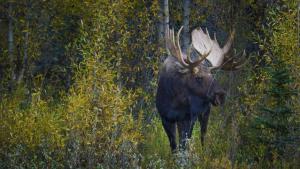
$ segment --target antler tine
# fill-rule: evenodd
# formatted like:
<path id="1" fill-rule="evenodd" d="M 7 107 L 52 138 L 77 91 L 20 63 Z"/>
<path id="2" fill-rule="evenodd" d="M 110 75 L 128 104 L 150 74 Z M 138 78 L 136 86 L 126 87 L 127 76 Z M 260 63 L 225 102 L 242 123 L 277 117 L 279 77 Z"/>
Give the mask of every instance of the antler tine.
<path id="1" fill-rule="evenodd" d="M 175 40 L 174 30 L 173 28 L 171 32 L 171 36 L 172 40 L 171 38 L 173 46 L 176 47 Z"/>
<path id="2" fill-rule="evenodd" d="M 180 61 L 183 65 L 183 66 L 188 67 L 189 67 L 189 64 L 184 61 L 183 55 L 181 50 L 180 41 L 180 35 L 183 28 L 183 27 L 182 25 L 177 34 L 177 41 L 176 39 L 177 43 L 177 48 L 179 52 L 178 56 L 177 56 Z"/>
<path id="3" fill-rule="evenodd" d="M 208 52 L 202 55 L 199 54 L 198 56 L 198 60 L 194 61 L 196 62 L 191 63 L 191 67 L 193 67 L 197 66 L 205 59 L 209 56 L 212 50 L 212 47 Z"/>
<path id="4" fill-rule="evenodd" d="M 206 34 L 211 41 L 211 38 L 208 30 L 206 26 Z"/>
<path id="5" fill-rule="evenodd" d="M 180 45 L 180 34 L 183 28 L 184 27 L 181 27 L 178 32 L 176 37 L 175 39 L 174 29 L 171 29 L 167 28 L 166 31 L 166 42 L 167 48 L 170 52 L 172 56 L 176 58 L 183 67 L 189 67 L 189 64 L 185 62 L 183 56 Z"/>
<path id="6" fill-rule="evenodd" d="M 178 60 L 178 57 L 179 53 L 175 42 L 174 31 L 175 30 L 167 28 L 166 31 L 166 42 L 167 48 L 170 52 L 172 56 L 176 57 Z"/>
<path id="7" fill-rule="evenodd" d="M 169 28 L 166 28 L 165 31 L 166 35 L 165 36 L 166 41 L 164 42 L 166 42 L 167 50 L 170 54 L 171 53 L 170 48 L 170 41 L 169 43 L 170 37 L 170 32 Z"/>
<path id="8" fill-rule="evenodd" d="M 190 44 L 188 49 L 187 52 L 187 60 L 188 64 L 192 64 L 193 63 L 191 57 L 192 44 Z"/>
<path id="9" fill-rule="evenodd" d="M 222 48 L 224 55 L 227 55 L 228 53 L 228 51 L 229 53 L 234 39 L 235 33 L 235 29 L 232 31 L 231 32 L 227 41 L 223 48 Z"/>
<path id="10" fill-rule="evenodd" d="M 236 70 L 241 68 L 245 65 L 247 64 L 250 59 L 250 57 L 248 57 L 248 58 L 244 60 L 239 64 L 236 66 L 235 67 Z M 242 56 L 243 57 L 247 56 L 246 55 L 246 53 L 244 49 Z"/>
<path id="11" fill-rule="evenodd" d="M 221 69 L 226 71 L 230 71 L 237 70 L 244 66 L 249 61 L 250 57 L 246 58 L 245 59 L 246 55 L 246 51 L 244 49 L 243 52 L 241 52 L 227 59 L 223 64 L 219 66 L 211 67 L 209 69 L 210 71 L 215 70 L 220 68 Z M 232 60 L 235 58 L 239 56 L 242 55 L 240 58 L 245 58 L 241 60 L 240 60 L 236 62 L 235 61 L 237 60 Z"/>
<path id="12" fill-rule="evenodd" d="M 213 67 L 208 67 L 208 70 L 212 70 L 220 68 L 220 69 L 225 70 L 230 70 L 240 68 L 243 64 L 244 66 L 244 62 L 245 51 L 242 53 L 236 54 L 236 52 L 232 53 L 231 53 L 233 48 L 232 47 L 233 42 L 235 33 L 235 29 L 232 30 L 225 45 L 221 48 L 217 38 L 216 33 L 214 33 L 212 39 L 206 27 L 204 31 L 201 27 L 193 30 L 192 35 L 192 43 L 195 50 L 200 54 L 202 54 L 202 57 L 200 58 L 195 62 L 193 62 L 191 66 L 195 66 L 197 64 L 201 62 L 205 59 L 209 60 L 212 66 Z M 204 54 L 209 48 L 211 52 Z"/>
<path id="13" fill-rule="evenodd" d="M 172 28 L 171 31 L 168 27 L 166 30 L 166 34 L 165 39 L 166 37 L 166 42 L 167 48 L 171 55 L 175 55 L 176 53 L 172 40 Z"/>
<path id="14" fill-rule="evenodd" d="M 250 57 L 246 58 L 246 52 L 244 49 L 243 52 L 241 52 L 234 57 L 237 57 L 241 55 L 240 59 L 241 57 L 242 59 L 241 60 L 235 63 L 234 64 L 235 69 L 238 69 L 244 66 L 248 61 Z"/>
<path id="15" fill-rule="evenodd" d="M 199 54 L 198 56 L 198 60 L 193 63 L 193 65 L 198 65 L 199 64 L 205 59 L 209 56 L 212 50 L 212 46 L 211 46 L 208 52 L 202 55 Z M 207 27 L 205 28 L 206 32 L 205 34 L 206 34 L 209 41 L 211 42 L 212 40 L 209 34 Z M 204 32 L 201 27 L 200 26 L 200 30 L 203 32 Z M 206 45 L 204 44 L 203 45 L 206 49 Z"/>
<path id="16" fill-rule="evenodd" d="M 214 41 L 216 41 L 218 43 L 215 31 L 214 33 Z"/>
<path id="17" fill-rule="evenodd" d="M 191 51 L 193 46 L 191 43 L 187 51 L 187 61 L 189 65 L 190 63 L 190 67 L 195 67 L 199 65 L 202 61 L 208 57 L 212 49 L 210 49 L 207 53 L 202 55 L 198 53 L 198 60 L 197 60 L 193 62 L 191 58 Z"/>
<path id="18" fill-rule="evenodd" d="M 202 61 L 208 57 L 214 49 L 213 50 L 214 45 L 212 44 L 217 42 L 215 41 L 210 38 L 208 30 L 206 28 L 206 34 L 200 27 L 199 32 L 200 30 L 199 40 L 196 48 L 195 48 L 198 54 L 198 57 L 196 61 L 192 61 L 191 56 L 192 49 L 194 46 L 193 42 L 187 50 L 187 58 L 184 58 L 184 56 L 181 49 L 180 42 L 180 37 L 183 26 L 178 30 L 178 31 L 175 38 L 175 33 L 174 29 L 171 29 L 167 30 L 167 46 L 171 52 L 172 56 L 176 58 L 181 66 L 182 66 L 189 69 L 193 69 L 199 65 Z M 202 38 L 205 41 L 201 41 Z M 207 52 L 208 48 L 210 50 Z M 200 47 L 200 51 L 198 50 Z M 202 36 L 203 38 L 200 37 Z"/>

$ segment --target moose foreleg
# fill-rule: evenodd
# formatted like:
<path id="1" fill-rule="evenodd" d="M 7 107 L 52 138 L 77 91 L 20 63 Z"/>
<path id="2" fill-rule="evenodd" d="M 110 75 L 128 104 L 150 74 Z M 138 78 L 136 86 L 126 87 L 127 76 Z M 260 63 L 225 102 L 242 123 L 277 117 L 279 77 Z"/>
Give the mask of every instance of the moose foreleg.
<path id="1" fill-rule="evenodd" d="M 171 122 L 165 119 L 162 119 L 162 123 L 164 128 L 169 140 L 172 153 L 173 152 L 177 151 L 176 150 L 177 145 L 176 144 L 176 127 L 175 122 Z"/>
<path id="2" fill-rule="evenodd" d="M 201 112 L 198 118 L 199 118 L 199 119 L 201 130 L 201 143 L 203 147 L 204 145 L 204 141 L 207 130 L 208 123 L 210 111 L 210 105 L 209 105 L 206 110 L 206 112 L 205 110 L 202 114 Z"/>

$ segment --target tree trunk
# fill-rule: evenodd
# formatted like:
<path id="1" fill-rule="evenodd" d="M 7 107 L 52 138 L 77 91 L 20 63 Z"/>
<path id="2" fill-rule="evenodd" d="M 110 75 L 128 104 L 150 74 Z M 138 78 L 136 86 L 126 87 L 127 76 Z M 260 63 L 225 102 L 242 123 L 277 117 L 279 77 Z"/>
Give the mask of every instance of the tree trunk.
<path id="1" fill-rule="evenodd" d="M 163 3 L 164 17 L 164 29 L 165 31 L 168 27 L 169 29 L 169 4 L 168 0 L 164 0 Z M 165 48 L 166 46 L 166 41 L 165 42 Z M 164 39 L 166 40 L 166 38 Z"/>
<path id="2" fill-rule="evenodd" d="M 159 20 L 158 27 L 158 38 L 160 46 L 163 46 L 164 42 L 164 3 L 163 3 L 164 1 L 163 0 L 159 0 L 159 11 L 158 16 Z"/>
<path id="3" fill-rule="evenodd" d="M 11 81 L 10 88 L 12 89 L 14 85 L 13 86 L 16 77 L 15 74 L 15 67 L 13 62 L 14 60 L 13 56 L 14 50 L 13 32 L 13 22 L 12 11 L 13 9 L 12 4 L 13 6 L 12 2 L 9 2 L 8 13 L 8 56 L 10 60 L 12 74 L 11 75 Z"/>
<path id="4" fill-rule="evenodd" d="M 158 16 L 159 15 L 158 35 L 159 41 L 160 46 L 166 49 L 167 51 L 166 44 L 165 31 L 168 27 L 169 29 L 169 4 L 168 0 L 160 0 L 159 2 L 160 8 Z M 162 63 L 166 56 L 163 53 L 160 57 L 160 60 Z"/>
<path id="5" fill-rule="evenodd" d="M 22 67 L 17 80 L 17 84 L 20 84 L 23 79 L 24 75 L 24 73 L 26 69 L 28 62 L 28 49 L 29 33 L 29 18 L 27 13 L 26 20 L 26 30 L 24 34 L 24 51 L 23 62 Z"/>
<path id="6" fill-rule="evenodd" d="M 0 21 L 0 31 L 1 33 L 2 20 L 1 18 Z M 0 45 L 0 53 L 2 53 L 2 49 Z M 1 17 L 1 12 L 0 15 Z"/>
<path id="7" fill-rule="evenodd" d="M 191 0 L 184 0 L 183 7 L 183 11 L 184 9 L 183 14 L 183 52 L 186 52 L 189 44 L 190 43 L 189 30 L 189 22 L 190 10 L 190 6 Z"/>

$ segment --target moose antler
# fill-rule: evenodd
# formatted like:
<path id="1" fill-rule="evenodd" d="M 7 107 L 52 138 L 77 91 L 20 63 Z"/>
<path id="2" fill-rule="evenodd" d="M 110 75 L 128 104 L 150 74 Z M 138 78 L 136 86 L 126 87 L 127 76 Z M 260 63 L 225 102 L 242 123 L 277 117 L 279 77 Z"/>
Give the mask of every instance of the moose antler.
<path id="1" fill-rule="evenodd" d="M 199 53 L 202 55 L 199 55 L 197 60 L 193 62 L 190 56 L 191 54 L 191 50 L 192 46 L 189 47 L 187 54 L 187 63 L 185 60 L 181 50 L 180 41 L 180 34 L 182 30 L 183 27 L 182 26 L 179 30 L 175 40 L 174 30 L 172 29 L 167 28 L 166 31 L 166 42 L 167 48 L 172 56 L 174 56 L 180 63 L 183 67 L 191 69 L 191 70 L 200 64 L 204 59 L 208 57 L 211 51 L 211 49 L 206 52 Z M 205 45 L 204 43 L 203 45 Z"/>
<path id="2" fill-rule="evenodd" d="M 204 52 L 209 48 L 212 50 L 210 54 L 206 59 L 210 61 L 212 65 L 212 67 L 207 68 L 211 71 L 216 69 L 229 70 L 234 70 L 238 69 L 245 63 L 245 59 L 243 59 L 246 55 L 245 51 L 241 52 L 237 55 L 234 51 L 234 55 L 230 54 L 235 33 L 235 31 L 232 31 L 226 43 L 222 49 L 217 41 L 216 34 L 214 34 L 214 38 L 213 40 L 210 38 L 208 30 L 206 28 L 206 33 L 200 28 L 198 29 L 193 30 L 192 35 L 192 43 L 194 47 L 199 53 L 203 53 Z M 235 59 L 238 58 L 238 61 Z"/>

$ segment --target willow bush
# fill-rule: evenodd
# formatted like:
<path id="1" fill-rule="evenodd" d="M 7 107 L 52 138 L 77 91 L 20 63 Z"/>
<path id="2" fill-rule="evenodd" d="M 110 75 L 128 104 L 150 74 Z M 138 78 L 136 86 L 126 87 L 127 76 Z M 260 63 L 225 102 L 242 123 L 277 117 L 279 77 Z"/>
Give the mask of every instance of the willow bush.
<path id="1" fill-rule="evenodd" d="M 71 53 L 75 50 L 80 52 L 82 59 L 79 65 L 74 63 L 74 75 L 73 84 L 68 92 L 61 92 L 59 101 L 51 97 L 42 97 L 41 93 L 37 88 L 31 97 L 31 102 L 26 102 L 27 97 L 26 93 L 26 89 L 17 90 L 15 94 L 9 94 L 12 96 L 6 96 L 1 103 L 1 131 L 0 135 L 1 151 L 1 167 L 6 168 L 14 168 L 18 167 L 33 168 L 31 167 L 44 168 L 48 167 L 53 168 L 60 167 L 75 168 L 79 166 L 84 167 L 88 167 L 97 166 L 106 168 L 125 167 L 133 166 L 139 159 L 137 151 L 137 144 L 143 140 L 141 133 L 140 119 L 133 119 L 132 106 L 135 102 L 136 96 L 134 92 L 121 88 L 117 82 L 117 72 L 112 65 L 108 66 L 107 64 L 110 60 L 103 56 L 103 43 L 98 41 L 105 32 L 97 32 L 97 36 L 89 38 L 82 25 L 81 30 L 82 36 L 73 43 L 67 46 L 67 50 Z"/>
<path id="2" fill-rule="evenodd" d="M 268 139 L 273 138 L 272 129 L 267 129 L 265 124 L 260 123 L 254 127 L 258 119 L 263 117 L 267 113 L 261 110 L 262 106 L 272 108 L 275 99 L 268 91 L 277 89 L 273 70 L 280 70 L 284 66 L 288 72 L 282 77 L 278 75 L 277 80 L 289 76 L 294 82 L 282 86 L 291 90 L 299 88 L 299 56 L 297 24 L 297 4 L 295 0 L 290 1 L 282 0 L 277 2 L 245 0 L 234 3 L 229 0 L 209 1 L 197 0 L 191 1 L 190 28 L 198 26 L 208 27 L 211 32 L 217 32 L 218 41 L 224 42 L 230 29 L 235 26 L 238 35 L 234 47 L 238 49 L 244 49 L 250 40 L 255 42 L 253 52 L 247 65 L 240 71 L 233 73 L 218 72 L 216 76 L 228 91 L 226 105 L 220 108 L 212 108 L 206 140 L 204 148 L 200 143 L 199 123 L 195 125 L 192 139 L 189 140 L 188 151 L 171 154 L 167 137 L 155 108 L 155 95 L 160 58 L 166 53 L 158 41 L 159 8 L 160 0 L 121 0 L 117 1 L 101 0 L 63 0 L 42 1 L 20 0 L 13 2 L 14 58 L 9 58 L 7 47 L 7 20 L 8 4 L 5 0 L 0 2 L 1 29 L 0 56 L 0 168 L 216 168 L 291 168 L 299 166 L 299 143 L 295 142 L 299 136 L 299 102 L 298 95 L 292 95 L 286 99 L 286 105 L 295 113 L 284 119 L 285 125 L 289 127 L 288 138 L 294 141 L 287 144 L 283 155 L 272 150 L 271 160 L 266 157 L 268 145 L 260 141 L 257 136 L 264 135 Z M 183 1 L 169 0 L 170 25 L 177 30 L 183 22 Z M 26 43 L 28 59 L 23 79 L 12 87 L 8 87 L 11 83 L 13 73 L 18 75 L 22 67 Z M 26 32 L 29 36 L 26 42 Z"/>
<path id="3" fill-rule="evenodd" d="M 40 92 L 33 93 L 31 105 L 22 106 L 24 100 L 22 94 L 17 94 L 13 97 L 7 97 L 1 104 L 1 138 L 0 136 L 2 158 L 1 163 L 2 167 L 39 167 L 71 166 L 76 167 L 77 165 L 84 166 L 108 165 L 117 166 L 122 164 L 109 164 L 114 161 L 118 163 L 122 158 L 124 163 L 128 163 L 132 158 L 131 154 L 136 152 L 138 143 L 142 141 L 142 137 L 140 133 L 140 125 L 138 120 L 133 121 L 131 109 L 135 95 L 128 91 L 120 90 L 114 80 L 117 74 L 101 63 L 97 63 L 93 54 L 91 56 L 85 56 L 85 60 L 80 64 L 85 67 L 85 72 L 79 73 L 75 80 L 75 85 L 71 89 L 68 95 L 62 94 L 63 99 L 59 103 L 55 103 L 51 100 L 42 100 Z"/>

